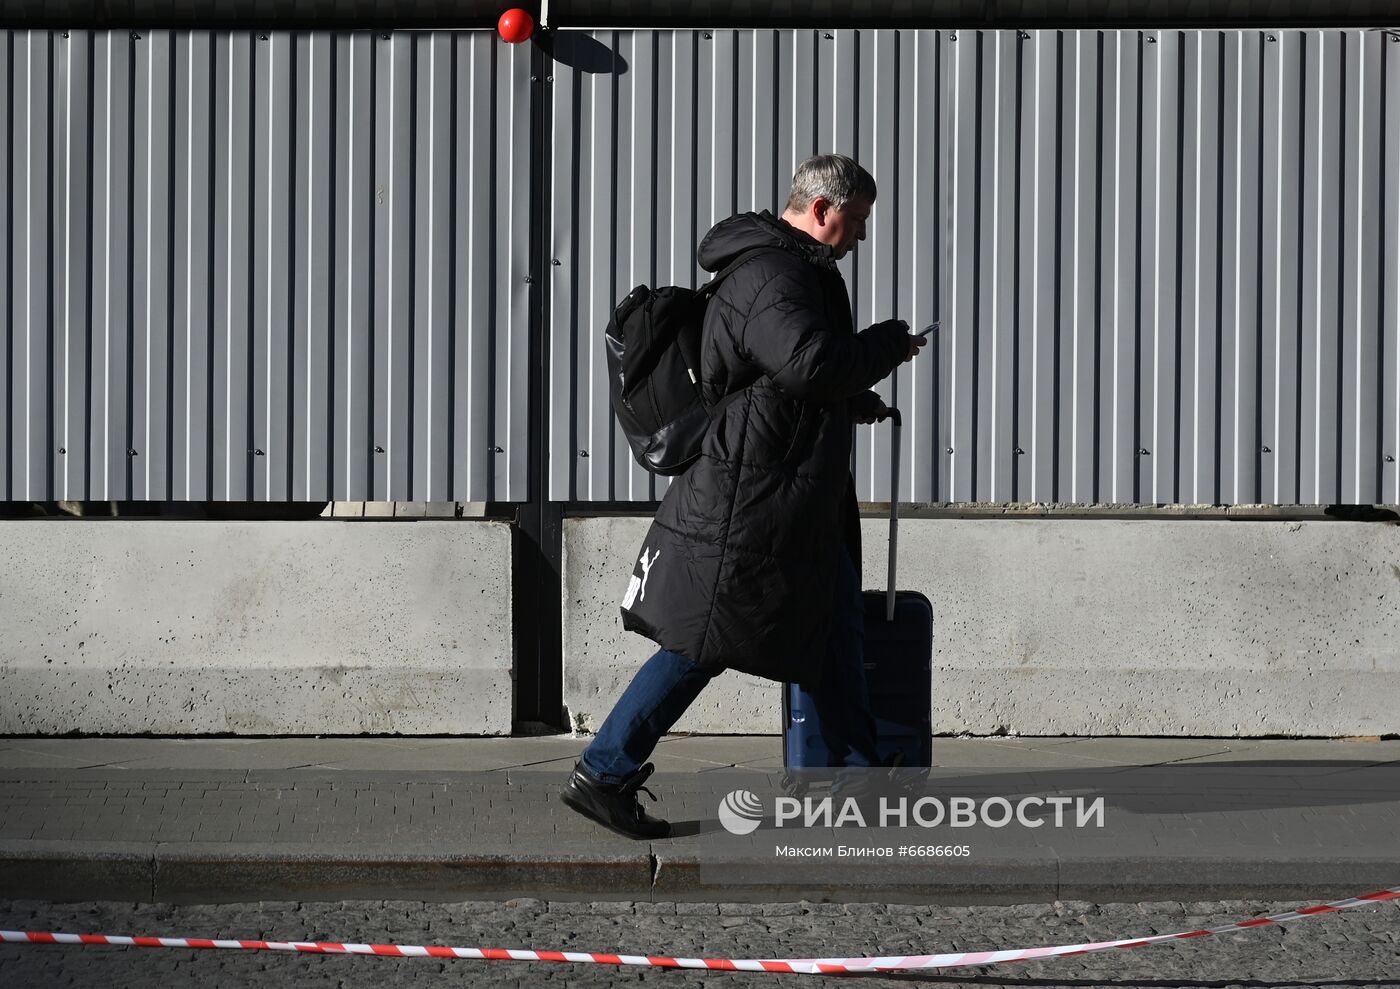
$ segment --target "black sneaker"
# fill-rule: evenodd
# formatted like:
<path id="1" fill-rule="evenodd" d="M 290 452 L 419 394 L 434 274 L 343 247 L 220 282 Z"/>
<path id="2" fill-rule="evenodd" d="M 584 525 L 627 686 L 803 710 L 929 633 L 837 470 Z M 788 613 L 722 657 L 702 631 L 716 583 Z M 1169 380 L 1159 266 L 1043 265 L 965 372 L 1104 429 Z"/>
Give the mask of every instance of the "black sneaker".
<path id="1" fill-rule="evenodd" d="M 580 763 L 576 765 L 560 795 L 562 801 L 570 808 L 621 835 L 636 839 L 664 838 L 670 835 L 671 828 L 668 822 L 649 816 L 642 807 L 638 798 L 638 791 L 645 792 L 654 802 L 657 798 L 643 784 L 654 771 L 653 763 L 646 763 L 619 784 L 610 784 L 594 778 Z"/>

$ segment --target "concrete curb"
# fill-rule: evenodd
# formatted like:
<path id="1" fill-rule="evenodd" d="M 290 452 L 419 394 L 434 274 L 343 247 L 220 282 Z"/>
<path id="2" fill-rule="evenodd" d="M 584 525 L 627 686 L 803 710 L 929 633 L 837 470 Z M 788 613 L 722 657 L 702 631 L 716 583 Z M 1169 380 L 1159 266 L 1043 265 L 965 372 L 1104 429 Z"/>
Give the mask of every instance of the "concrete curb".
<path id="1" fill-rule="evenodd" d="M 303 846 L 40 842 L 0 841 L 0 887 L 8 898 L 62 902 L 105 900 L 194 904 L 294 900 L 384 899 L 438 901 L 510 899 L 523 896 L 570 901 L 775 902 L 789 901 L 972 904 L 1046 903 L 1066 899 L 1113 902 L 1249 899 L 1330 899 L 1362 893 L 1396 880 L 1396 864 L 1390 860 L 1338 857 L 1325 860 L 1195 857 L 1146 862 L 1129 860 L 1061 861 L 1059 857 L 970 864 L 944 870 L 938 881 L 830 885 L 816 872 L 794 872 L 794 882 L 769 885 L 721 884 L 702 880 L 704 869 L 743 868 L 743 862 L 719 862 L 671 852 L 663 845 L 638 845 L 636 851 L 612 854 L 483 852 L 453 856 L 423 849 L 369 850 L 360 845 L 309 849 Z M 1122 882 L 1104 883 L 1105 873 L 1125 876 Z"/>

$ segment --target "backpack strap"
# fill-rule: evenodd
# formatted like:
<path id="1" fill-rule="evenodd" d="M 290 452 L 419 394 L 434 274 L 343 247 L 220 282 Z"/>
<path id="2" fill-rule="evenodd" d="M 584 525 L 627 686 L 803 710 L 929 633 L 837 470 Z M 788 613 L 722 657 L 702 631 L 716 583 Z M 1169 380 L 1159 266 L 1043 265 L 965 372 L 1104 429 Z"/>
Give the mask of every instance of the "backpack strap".
<path id="1" fill-rule="evenodd" d="M 758 255 L 778 248 L 771 246 L 764 246 L 743 251 L 738 255 L 727 265 L 714 275 L 711 280 L 696 290 L 708 298 L 713 296 L 721 282 L 749 260 Z"/>

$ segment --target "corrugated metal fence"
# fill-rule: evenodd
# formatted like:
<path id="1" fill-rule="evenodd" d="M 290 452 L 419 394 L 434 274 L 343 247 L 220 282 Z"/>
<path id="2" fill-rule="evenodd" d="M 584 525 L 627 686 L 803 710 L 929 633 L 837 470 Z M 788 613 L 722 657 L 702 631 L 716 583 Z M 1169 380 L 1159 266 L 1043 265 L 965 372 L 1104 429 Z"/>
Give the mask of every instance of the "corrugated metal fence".
<path id="1" fill-rule="evenodd" d="M 548 443 L 545 497 L 566 502 L 652 500 L 665 488 L 634 466 L 609 415 L 596 333 L 613 301 L 639 281 L 696 284 L 695 243 L 712 222 L 738 210 L 780 207 L 794 163 L 817 149 L 847 152 L 868 164 L 882 186 L 866 245 L 843 263 L 858 322 L 943 320 L 939 342 L 883 389 L 906 413 L 904 498 L 919 501 L 1394 503 L 1400 499 L 1400 36 L 1380 31 L 752 31 L 561 32 L 544 83 L 544 161 L 531 161 L 529 54 L 484 34 L 162 34 L 2 34 L 6 109 L 6 498 L 525 500 L 528 441 Z M 543 394 L 528 395 L 530 175 L 543 184 L 541 286 L 549 357 Z M 888 430 L 861 429 L 855 464 L 863 498 L 887 499 Z M 528 403 L 536 402 L 548 428 L 527 437 Z"/>
<path id="2" fill-rule="evenodd" d="M 1385 32 L 664 32 L 596 33 L 626 68 L 612 75 L 555 68 L 553 254 L 566 262 L 553 281 L 552 498 L 589 500 L 649 497 L 651 479 L 632 464 L 610 421 L 595 347 L 566 348 L 604 316 L 608 302 L 639 281 L 695 283 L 694 245 L 711 223 L 737 210 L 779 208 L 794 163 L 817 149 L 844 151 L 867 163 L 882 186 L 866 245 L 843 263 L 859 325 L 898 315 L 916 326 L 942 318 L 939 343 L 881 390 L 905 410 L 905 499 L 924 501 L 1395 503 L 1400 412 L 1397 297 L 1400 287 L 1400 50 Z M 888 499 L 888 431 L 861 429 L 856 469 L 863 498 Z"/>
<path id="3" fill-rule="evenodd" d="M 31 32 L 0 33 L 0 79 L 5 80 L 4 249 L 6 335 L 3 362 L 5 499 L 306 500 L 474 500 L 526 498 L 526 399 L 528 196 L 518 165 L 529 153 L 529 127 L 514 110 L 529 100 L 529 55 L 483 32 L 451 34 L 132 32 Z"/>

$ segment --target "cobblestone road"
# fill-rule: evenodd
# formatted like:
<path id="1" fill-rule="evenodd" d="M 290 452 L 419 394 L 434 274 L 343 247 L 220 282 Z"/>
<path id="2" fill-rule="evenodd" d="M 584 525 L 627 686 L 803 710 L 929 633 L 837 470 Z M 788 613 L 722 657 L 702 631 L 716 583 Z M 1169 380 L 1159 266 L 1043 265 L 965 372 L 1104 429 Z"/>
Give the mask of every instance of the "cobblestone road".
<path id="1" fill-rule="evenodd" d="M 630 952 L 713 957 L 818 956 L 907 953 L 1072 943 L 1189 929 L 1290 909 L 1298 904 L 1248 901 L 1093 906 L 1085 903 L 965 908 L 863 904 L 765 904 L 575 903 L 521 900 L 504 903 L 341 902 L 201 906 L 0 902 L 0 928 L 91 933 L 351 941 Z M 445 986 L 596 987 L 638 983 L 655 986 L 765 987 L 829 981 L 835 977 L 654 970 L 549 963 L 454 961 L 192 950 L 0 945 L 0 988 L 23 989 L 74 986 L 342 989 Z M 1181 943 L 1026 964 L 916 975 L 851 977 L 864 989 L 924 983 L 941 986 L 1126 987 L 1400 987 L 1400 903 L 1390 902 L 1291 924 Z"/>

